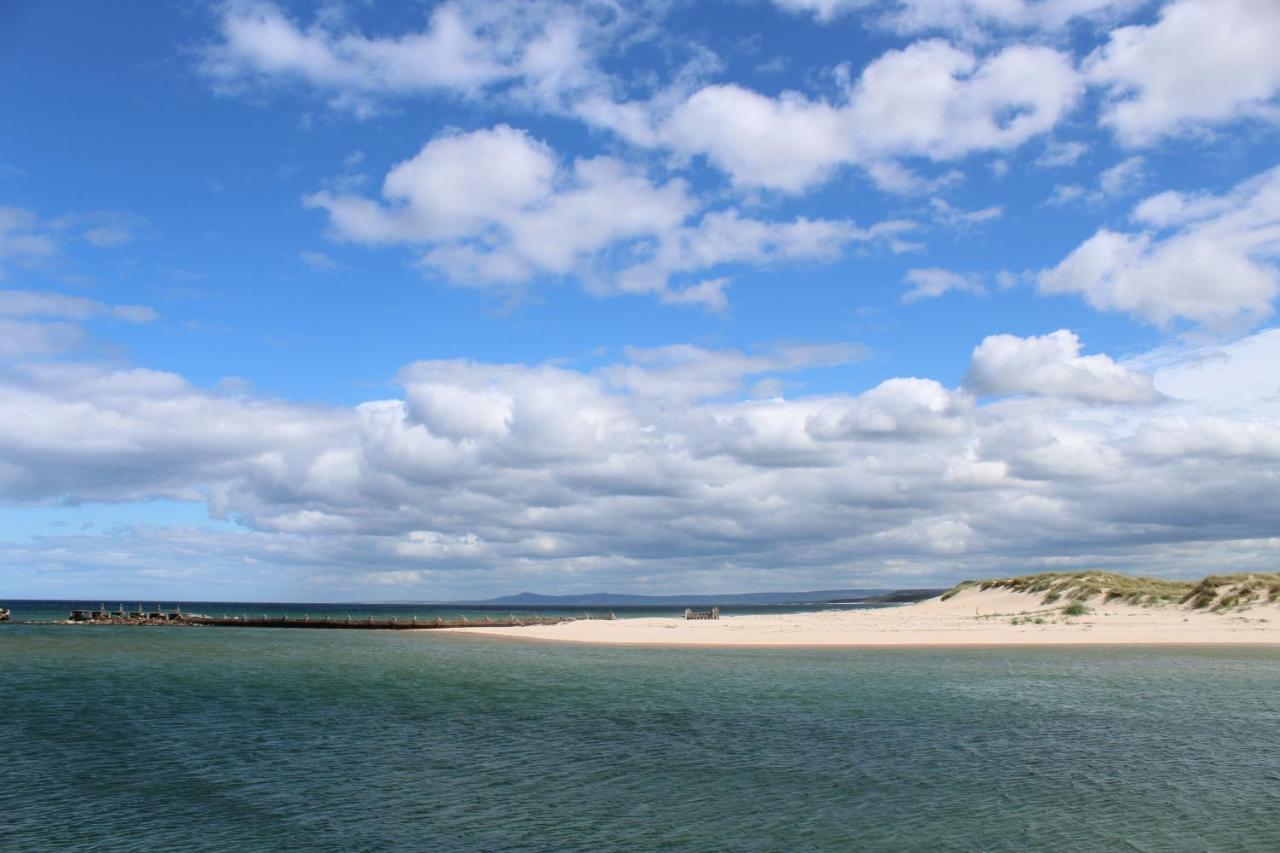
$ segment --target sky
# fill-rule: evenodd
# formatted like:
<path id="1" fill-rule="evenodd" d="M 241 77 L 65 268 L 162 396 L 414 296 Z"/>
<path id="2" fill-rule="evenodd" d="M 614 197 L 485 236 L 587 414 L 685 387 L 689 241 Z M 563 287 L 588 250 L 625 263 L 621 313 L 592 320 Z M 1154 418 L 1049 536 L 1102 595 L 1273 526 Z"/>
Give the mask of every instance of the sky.
<path id="1" fill-rule="evenodd" d="M 1088 567 L 1178 577 L 1280 566 L 1280 37 L 1277 0 L 556 0 L 119 3 L 13 0 L 0 6 L 0 596 L 249 600 L 442 600 L 529 591 L 663 593 L 943 585 L 969 577 Z"/>

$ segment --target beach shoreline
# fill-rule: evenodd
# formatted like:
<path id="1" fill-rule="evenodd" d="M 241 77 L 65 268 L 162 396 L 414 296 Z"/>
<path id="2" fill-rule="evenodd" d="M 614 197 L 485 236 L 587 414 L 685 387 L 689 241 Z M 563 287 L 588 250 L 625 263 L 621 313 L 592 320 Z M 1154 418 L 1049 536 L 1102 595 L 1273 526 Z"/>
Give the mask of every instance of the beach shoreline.
<path id="1" fill-rule="evenodd" d="M 1266 604 L 1223 610 L 1206 610 L 1187 605 L 1147 605 L 1084 599 L 1073 612 L 1067 602 L 1045 605 L 1044 594 L 975 587 L 917 603 L 884 608 L 725 616 L 717 620 L 688 620 L 678 617 L 572 621 L 556 625 L 524 627 L 489 626 L 447 629 L 448 633 L 542 643 L 663 648 L 992 648 L 1057 646 L 1280 646 L 1280 604 Z"/>

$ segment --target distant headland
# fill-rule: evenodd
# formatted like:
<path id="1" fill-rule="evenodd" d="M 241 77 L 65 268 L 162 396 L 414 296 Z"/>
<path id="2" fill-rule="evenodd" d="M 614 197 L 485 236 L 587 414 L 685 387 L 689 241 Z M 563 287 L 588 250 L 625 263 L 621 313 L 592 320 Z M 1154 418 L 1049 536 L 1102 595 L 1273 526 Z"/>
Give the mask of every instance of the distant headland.
<path id="1" fill-rule="evenodd" d="M 705 605 L 789 605 L 855 603 L 895 603 L 923 600 L 942 593 L 942 589 L 855 588 L 790 592 L 754 592 L 750 593 L 653 595 L 609 593 L 550 595 L 527 592 L 490 599 L 446 602 L 450 604 L 502 607 L 510 606 L 559 608 L 568 607 L 631 607 L 662 606 L 677 607 Z"/>

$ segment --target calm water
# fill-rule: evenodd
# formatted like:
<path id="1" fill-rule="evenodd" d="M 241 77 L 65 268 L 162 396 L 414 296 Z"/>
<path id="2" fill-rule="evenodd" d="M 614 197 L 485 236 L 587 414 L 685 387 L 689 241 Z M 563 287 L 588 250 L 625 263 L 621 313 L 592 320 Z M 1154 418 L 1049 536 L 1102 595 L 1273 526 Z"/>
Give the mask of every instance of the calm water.
<path id="1" fill-rule="evenodd" d="M 441 850 L 488 849 L 1001 850 L 1005 849 L 1268 850 L 1280 849 L 1280 655 L 1270 650 L 660 650 L 541 646 L 428 633 L 102 628 L 0 625 L 0 847 L 6 850 L 118 848 Z"/>

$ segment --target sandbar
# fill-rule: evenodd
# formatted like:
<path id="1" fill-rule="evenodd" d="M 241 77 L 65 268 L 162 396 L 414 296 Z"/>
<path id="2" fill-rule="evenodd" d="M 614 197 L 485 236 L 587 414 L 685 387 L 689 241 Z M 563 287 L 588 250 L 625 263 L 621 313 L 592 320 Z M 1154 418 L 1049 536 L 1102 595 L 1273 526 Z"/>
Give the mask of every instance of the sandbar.
<path id="1" fill-rule="evenodd" d="M 982 590 L 975 587 L 961 590 L 945 600 L 939 597 L 912 604 L 875 608 L 724 616 L 718 620 L 686 620 L 680 617 L 578 620 L 554 625 L 449 629 L 473 634 L 526 640 L 611 645 L 749 647 L 789 647 L 1097 645 L 1206 645 L 1229 644 L 1280 645 L 1280 604 L 1266 604 L 1226 611 L 1208 611 L 1185 605 L 1139 605 L 1090 599 L 1087 615 L 1067 616 L 1063 604 L 1045 605 L 1042 594 L 999 589 Z"/>

